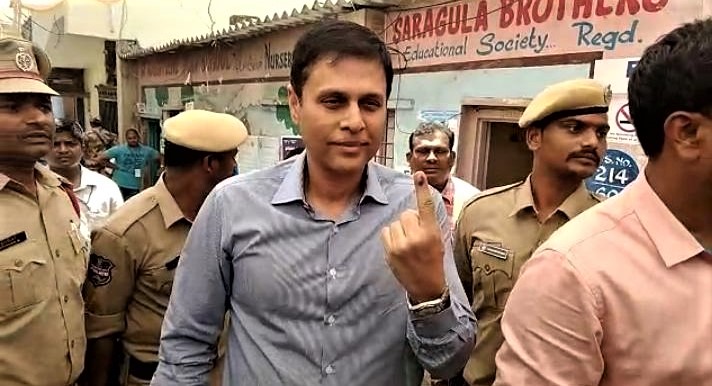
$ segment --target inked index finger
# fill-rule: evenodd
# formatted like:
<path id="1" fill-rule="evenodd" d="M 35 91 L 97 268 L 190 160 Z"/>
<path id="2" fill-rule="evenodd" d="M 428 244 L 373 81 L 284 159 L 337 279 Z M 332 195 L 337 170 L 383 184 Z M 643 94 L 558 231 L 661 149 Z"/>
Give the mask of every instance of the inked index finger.
<path id="1" fill-rule="evenodd" d="M 439 224 L 437 218 L 435 206 L 435 202 L 425 175 L 422 171 L 418 171 L 413 175 L 418 213 L 421 225 L 430 226 L 437 228 L 439 228 Z"/>

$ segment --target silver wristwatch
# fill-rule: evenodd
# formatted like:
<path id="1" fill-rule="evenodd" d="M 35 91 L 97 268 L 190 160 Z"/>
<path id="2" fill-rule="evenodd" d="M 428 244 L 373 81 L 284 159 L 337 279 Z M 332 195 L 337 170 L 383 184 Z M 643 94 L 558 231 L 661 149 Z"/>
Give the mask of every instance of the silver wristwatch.
<path id="1" fill-rule="evenodd" d="M 446 286 L 441 295 L 438 299 L 433 300 L 420 303 L 413 305 L 411 302 L 409 296 L 407 299 L 408 309 L 412 312 L 414 316 L 419 317 L 425 317 L 430 315 L 434 315 L 439 313 L 450 307 L 450 299 L 449 288 Z"/>

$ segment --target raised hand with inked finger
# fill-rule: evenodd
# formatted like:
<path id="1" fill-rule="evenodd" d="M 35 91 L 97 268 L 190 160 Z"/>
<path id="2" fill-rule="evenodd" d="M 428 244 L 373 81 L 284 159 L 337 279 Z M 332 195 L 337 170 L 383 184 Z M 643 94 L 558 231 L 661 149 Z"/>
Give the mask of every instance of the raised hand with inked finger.
<path id="1" fill-rule="evenodd" d="M 417 211 L 410 209 L 402 213 L 399 219 L 382 230 L 382 238 L 386 253 L 386 260 L 396 278 L 405 289 L 412 303 L 420 303 L 437 299 L 446 291 L 446 284 L 443 261 L 444 249 L 441 230 L 437 217 L 435 203 L 425 174 L 420 171 L 413 175 L 417 205 Z"/>

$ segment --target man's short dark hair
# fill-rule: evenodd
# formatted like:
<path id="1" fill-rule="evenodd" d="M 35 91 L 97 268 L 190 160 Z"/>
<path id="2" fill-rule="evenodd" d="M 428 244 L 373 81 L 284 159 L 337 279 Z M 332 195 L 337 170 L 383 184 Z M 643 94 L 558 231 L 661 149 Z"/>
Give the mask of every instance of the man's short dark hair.
<path id="1" fill-rule="evenodd" d="M 318 24 L 303 35 L 296 44 L 293 51 L 290 75 L 290 82 L 297 96 L 301 98 L 304 85 L 309 77 L 309 73 L 313 65 L 318 61 L 329 55 L 334 55 L 336 60 L 346 57 L 353 57 L 367 59 L 376 59 L 382 64 L 386 79 L 386 98 L 390 95 L 393 77 L 393 70 L 391 58 L 386 45 L 376 33 L 366 27 L 352 22 L 337 20 L 326 20 Z"/>
<path id="2" fill-rule="evenodd" d="M 630 114 L 641 146 L 648 157 L 654 158 L 662 152 L 664 141 L 664 123 L 671 114 L 677 111 L 695 112 L 709 116 L 712 112 L 712 18 L 685 24 L 671 31 L 645 50 L 629 80 L 628 93 Z"/>
<path id="3" fill-rule="evenodd" d="M 202 161 L 205 156 L 216 155 L 219 153 L 214 153 L 196 150 L 181 146 L 165 140 L 164 145 L 164 155 L 163 159 L 165 167 L 184 168 L 188 168 Z"/>
<path id="4" fill-rule="evenodd" d="M 414 146 L 414 140 L 420 136 L 429 135 L 439 132 L 443 133 L 448 139 L 448 146 L 450 151 L 453 151 L 454 141 L 455 140 L 453 131 L 448 128 L 445 124 L 437 122 L 426 122 L 421 124 L 409 135 L 409 148 L 412 153 Z"/>
<path id="5" fill-rule="evenodd" d="M 75 139 L 81 143 L 83 142 L 84 130 L 79 122 L 74 120 L 58 119 L 56 122 L 56 126 L 55 133 L 68 133 Z"/>
<path id="6" fill-rule="evenodd" d="M 124 134 L 125 137 L 127 137 L 129 133 L 133 132 L 137 137 L 140 137 L 140 133 L 139 133 L 138 129 L 132 127 L 132 128 L 127 129 Z"/>

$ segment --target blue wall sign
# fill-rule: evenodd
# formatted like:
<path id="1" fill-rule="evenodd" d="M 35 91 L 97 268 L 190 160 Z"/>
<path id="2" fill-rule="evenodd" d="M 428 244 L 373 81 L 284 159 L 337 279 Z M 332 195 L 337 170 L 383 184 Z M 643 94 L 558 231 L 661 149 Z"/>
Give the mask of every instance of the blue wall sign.
<path id="1" fill-rule="evenodd" d="M 638 177 L 639 173 L 639 169 L 637 164 L 633 157 L 621 150 L 609 149 L 606 153 L 601 164 L 593 175 L 586 180 L 586 185 L 589 190 L 601 196 L 607 197 L 611 197 L 619 193 L 630 183 Z"/>
<path id="2" fill-rule="evenodd" d="M 460 115 L 460 111 L 454 110 L 421 110 L 418 115 L 418 119 L 425 122 L 436 122 L 447 123 L 451 119 L 456 118 Z"/>

